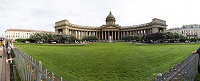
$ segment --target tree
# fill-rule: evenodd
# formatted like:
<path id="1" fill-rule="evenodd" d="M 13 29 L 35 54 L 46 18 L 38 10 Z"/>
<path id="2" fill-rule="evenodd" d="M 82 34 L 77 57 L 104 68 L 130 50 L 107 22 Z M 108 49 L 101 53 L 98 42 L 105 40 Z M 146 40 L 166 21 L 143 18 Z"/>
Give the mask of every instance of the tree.
<path id="1" fill-rule="evenodd" d="M 148 34 L 144 37 L 147 39 L 155 41 L 155 40 L 164 39 L 164 34 L 159 32 L 155 33 Z"/>
<path id="2" fill-rule="evenodd" d="M 31 35 L 33 34 L 30 35 L 30 39 L 35 40 L 35 42 L 39 42 L 42 38 L 42 34 L 40 33 L 34 33 L 36 34 Z"/>
<path id="3" fill-rule="evenodd" d="M 174 40 L 184 39 L 185 38 L 184 35 L 181 34 L 176 32 L 163 32 L 165 39 L 176 39 Z"/>
<path id="4" fill-rule="evenodd" d="M 173 37 L 173 33 L 171 32 L 163 32 L 165 40 L 166 39 L 172 39 Z"/>

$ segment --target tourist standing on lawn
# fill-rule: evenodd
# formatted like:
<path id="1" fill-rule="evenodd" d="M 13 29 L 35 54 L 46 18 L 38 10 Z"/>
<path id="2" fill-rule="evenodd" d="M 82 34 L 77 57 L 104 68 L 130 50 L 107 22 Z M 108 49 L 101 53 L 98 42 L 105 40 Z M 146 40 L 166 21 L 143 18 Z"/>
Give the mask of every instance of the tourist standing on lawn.
<path id="1" fill-rule="evenodd" d="M 200 54 L 200 49 L 199 47 L 198 49 L 191 53 L 194 54 Z M 200 69 L 199 62 L 198 60 L 198 73 L 200 73 Z M 200 59 L 200 55 L 199 56 L 199 61 Z"/>

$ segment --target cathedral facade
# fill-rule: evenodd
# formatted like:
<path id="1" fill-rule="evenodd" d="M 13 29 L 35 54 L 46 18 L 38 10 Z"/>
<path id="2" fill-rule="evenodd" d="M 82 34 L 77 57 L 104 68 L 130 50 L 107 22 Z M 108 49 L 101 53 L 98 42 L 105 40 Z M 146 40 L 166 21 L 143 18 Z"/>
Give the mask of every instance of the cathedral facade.
<path id="1" fill-rule="evenodd" d="M 115 24 L 115 18 L 110 11 L 109 15 L 106 18 L 106 25 L 103 25 L 99 27 L 87 26 L 78 25 L 69 23 L 69 21 L 67 20 L 63 20 L 56 22 L 54 27 L 55 29 L 55 33 L 57 33 L 71 35 L 77 38 L 77 39 L 81 39 L 85 36 L 95 36 L 99 38 L 101 40 L 108 40 L 111 35 L 111 37 L 112 40 L 121 40 L 124 36 L 128 35 L 132 35 L 140 37 L 142 37 L 147 34 L 151 33 L 155 33 L 165 31 L 166 29 L 166 21 L 159 19 L 156 18 L 152 19 L 152 21 L 148 23 L 136 25 L 126 26 L 120 26 L 117 24 Z"/>

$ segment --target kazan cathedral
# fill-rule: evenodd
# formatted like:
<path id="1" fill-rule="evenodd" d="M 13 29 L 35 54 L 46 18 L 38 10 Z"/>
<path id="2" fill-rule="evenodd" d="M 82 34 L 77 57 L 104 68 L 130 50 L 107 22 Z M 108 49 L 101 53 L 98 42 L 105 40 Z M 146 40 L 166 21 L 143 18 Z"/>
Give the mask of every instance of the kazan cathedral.
<path id="1" fill-rule="evenodd" d="M 109 15 L 107 16 L 105 22 L 106 20 L 106 25 L 98 26 L 100 27 L 88 26 L 78 25 L 70 23 L 69 22 L 68 20 L 63 20 L 56 22 L 54 27 L 55 29 L 55 33 L 57 33 L 71 35 L 77 38 L 77 39 L 81 39 L 85 36 L 95 36 L 99 38 L 101 40 L 108 40 L 111 35 L 111 37 L 112 40 L 121 40 L 124 36 L 128 35 L 132 35 L 140 37 L 142 37 L 147 34 L 151 33 L 155 33 L 165 31 L 166 29 L 166 21 L 159 19 L 156 18 L 152 19 L 152 21 L 148 23 L 136 25 L 124 26 L 119 26 L 119 24 L 115 24 L 115 18 L 110 11 Z"/>

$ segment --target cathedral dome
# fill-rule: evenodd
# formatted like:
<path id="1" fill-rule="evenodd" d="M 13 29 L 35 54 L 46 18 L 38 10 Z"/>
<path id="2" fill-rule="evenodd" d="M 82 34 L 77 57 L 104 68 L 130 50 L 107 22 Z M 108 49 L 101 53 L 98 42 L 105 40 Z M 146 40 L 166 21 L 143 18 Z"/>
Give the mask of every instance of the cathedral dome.
<path id="1" fill-rule="evenodd" d="M 112 15 L 111 10 L 109 14 L 107 17 L 108 18 L 116 18 Z"/>

